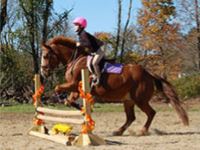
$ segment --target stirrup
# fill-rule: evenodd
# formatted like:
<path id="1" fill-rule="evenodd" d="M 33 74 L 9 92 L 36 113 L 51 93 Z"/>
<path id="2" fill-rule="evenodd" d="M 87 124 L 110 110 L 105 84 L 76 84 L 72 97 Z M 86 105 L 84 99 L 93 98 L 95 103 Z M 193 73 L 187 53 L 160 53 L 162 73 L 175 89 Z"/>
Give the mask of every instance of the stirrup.
<path id="1" fill-rule="evenodd" d="M 94 85 L 98 85 L 100 81 L 97 77 L 96 79 L 95 79 L 92 81 Z"/>
<path id="2" fill-rule="evenodd" d="M 95 80 L 97 79 L 97 76 L 94 74 L 92 74 L 92 79 Z"/>

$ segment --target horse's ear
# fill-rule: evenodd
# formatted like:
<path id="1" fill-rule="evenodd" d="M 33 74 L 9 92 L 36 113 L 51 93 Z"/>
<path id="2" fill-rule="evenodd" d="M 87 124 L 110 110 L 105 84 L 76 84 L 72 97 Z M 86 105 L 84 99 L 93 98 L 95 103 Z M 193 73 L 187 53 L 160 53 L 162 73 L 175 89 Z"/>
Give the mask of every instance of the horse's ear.
<path id="1" fill-rule="evenodd" d="M 45 45 L 45 42 L 43 40 L 41 43 L 41 46 Z"/>
<path id="2" fill-rule="evenodd" d="M 41 48 L 47 48 L 48 49 L 49 48 L 47 44 L 43 41 L 42 43 L 41 41 Z"/>
<path id="3" fill-rule="evenodd" d="M 46 45 L 46 44 L 43 40 L 41 43 L 41 47 L 45 47 Z"/>

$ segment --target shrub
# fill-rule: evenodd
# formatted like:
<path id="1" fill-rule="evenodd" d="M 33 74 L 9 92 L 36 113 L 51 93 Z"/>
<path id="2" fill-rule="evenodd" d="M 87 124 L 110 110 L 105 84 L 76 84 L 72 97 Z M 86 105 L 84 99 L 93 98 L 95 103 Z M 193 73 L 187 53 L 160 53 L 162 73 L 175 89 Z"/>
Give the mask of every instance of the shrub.
<path id="1" fill-rule="evenodd" d="M 180 97 L 186 99 L 186 98 L 190 98 L 200 96 L 200 73 L 197 73 L 197 74 L 190 76 L 185 77 L 178 79 L 173 82 Z"/>
<path id="2" fill-rule="evenodd" d="M 4 100 L 9 101 L 10 99 L 14 99 L 20 103 L 24 102 L 28 102 L 31 98 L 32 88 L 33 82 L 32 67 L 30 67 L 32 63 L 29 55 L 20 51 L 15 50 L 11 48 L 7 48 L 1 53 L 0 58 L 0 102 Z"/>

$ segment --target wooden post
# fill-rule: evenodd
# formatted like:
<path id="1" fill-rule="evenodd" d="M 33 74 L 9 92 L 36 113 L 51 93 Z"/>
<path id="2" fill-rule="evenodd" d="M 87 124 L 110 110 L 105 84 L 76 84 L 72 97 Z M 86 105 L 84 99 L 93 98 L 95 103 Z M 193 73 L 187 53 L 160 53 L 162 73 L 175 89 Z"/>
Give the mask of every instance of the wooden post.
<path id="1" fill-rule="evenodd" d="M 40 88 L 41 86 L 40 75 L 39 74 L 35 74 L 34 79 L 35 92 L 34 90 L 35 94 Z M 37 115 L 39 115 L 39 111 L 38 113 L 37 109 L 40 105 L 41 106 L 42 106 L 41 99 L 41 97 L 36 97 L 34 104 L 35 108 L 35 119 L 37 119 Z M 46 126 L 45 128 L 44 124 L 40 125 L 34 125 L 31 130 L 35 129 L 35 128 L 39 129 L 41 133 L 45 133 L 46 131 Z"/>
<path id="2" fill-rule="evenodd" d="M 92 134 L 91 130 L 89 133 L 81 133 L 77 139 L 75 141 L 73 145 L 80 146 L 97 145 L 104 145 L 107 143 L 104 140 L 96 135 Z M 90 92 L 89 77 L 89 71 L 86 69 L 82 69 L 81 71 L 82 79 L 82 83 L 83 91 L 86 93 Z M 85 117 L 84 115 L 85 124 L 88 124 L 87 119 L 87 115 L 91 115 L 91 107 L 89 103 L 88 103 L 86 99 L 83 99 L 83 106 L 85 110 Z"/>
<path id="3" fill-rule="evenodd" d="M 34 79 L 35 88 L 35 92 L 40 88 L 41 84 L 40 79 L 40 75 L 39 74 L 35 74 Z M 35 105 L 36 109 L 40 104 L 41 106 L 41 99 L 37 97 L 36 100 Z"/>
<path id="4" fill-rule="evenodd" d="M 82 69 L 81 71 L 82 81 L 82 87 L 84 92 L 86 93 L 90 92 L 89 77 L 89 71 L 85 69 L 86 70 Z M 87 115 L 91 116 L 91 107 L 87 100 L 83 98 L 83 106 L 85 110 L 85 113 L 84 118 L 85 124 L 88 124 L 87 117 Z"/>

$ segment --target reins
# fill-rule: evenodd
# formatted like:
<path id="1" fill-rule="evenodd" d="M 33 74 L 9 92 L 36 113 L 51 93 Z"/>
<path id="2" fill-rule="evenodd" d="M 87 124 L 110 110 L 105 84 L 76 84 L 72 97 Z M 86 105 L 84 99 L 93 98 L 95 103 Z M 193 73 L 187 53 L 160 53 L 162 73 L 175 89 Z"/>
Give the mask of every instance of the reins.
<path id="1" fill-rule="evenodd" d="M 74 61 L 75 60 L 77 56 L 75 55 L 77 55 L 78 47 L 77 48 L 76 46 L 75 51 L 73 51 L 73 53 L 70 58 L 67 62 L 68 65 L 69 63 Z"/>
<path id="2" fill-rule="evenodd" d="M 69 66 L 72 66 L 68 68 L 70 68 L 71 68 L 71 72 L 70 72 L 73 77 L 73 69 L 76 63 L 81 57 L 80 55 L 78 58 L 77 54 L 78 56 L 78 47 L 76 47 L 76 48 L 73 52 L 70 58 L 67 62 L 66 64 L 61 67 L 60 67 L 57 69 L 55 69 L 55 72 L 57 72 L 64 69 L 65 69 L 69 67 L 68 66 L 71 62 L 71 65 Z M 55 54 L 58 59 L 60 57 L 54 52 L 50 46 L 49 45 L 50 50 Z"/>
<path id="3" fill-rule="evenodd" d="M 54 69 L 54 72 L 59 72 L 60 70 L 67 69 L 71 69 L 71 75 L 73 75 L 73 69 L 76 63 L 82 56 L 80 52 L 78 51 L 81 50 L 77 47 L 75 47 L 75 48 L 72 52 L 71 56 L 70 57 L 67 61 L 65 65 L 64 63 L 61 68 L 59 65 L 58 67 Z M 45 43 L 45 47 L 46 47 L 48 48 L 50 53 L 56 56 L 59 61 L 61 59 L 59 55 L 54 51 L 50 45 L 46 45 Z M 49 57 L 51 57 L 50 55 Z"/>

